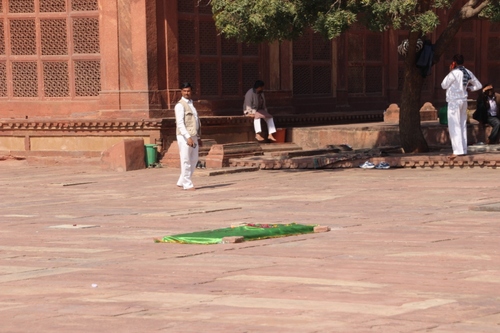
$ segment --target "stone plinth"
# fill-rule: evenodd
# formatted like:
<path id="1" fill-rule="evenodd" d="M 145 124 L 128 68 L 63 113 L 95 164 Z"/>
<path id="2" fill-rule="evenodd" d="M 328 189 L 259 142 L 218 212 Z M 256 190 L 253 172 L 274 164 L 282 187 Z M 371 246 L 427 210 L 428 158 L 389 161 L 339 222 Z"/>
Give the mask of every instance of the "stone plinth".
<path id="1" fill-rule="evenodd" d="M 169 167 L 178 168 L 180 167 L 180 161 L 179 150 L 177 141 L 173 141 L 175 142 L 172 142 L 160 161 L 160 164 L 165 167 Z"/>
<path id="2" fill-rule="evenodd" d="M 384 122 L 387 123 L 392 123 L 396 124 L 399 123 L 399 117 L 400 109 L 398 105 L 396 104 L 391 104 L 388 108 L 384 113 Z"/>
<path id="3" fill-rule="evenodd" d="M 174 141 L 163 156 L 160 161 L 160 165 L 167 167 L 180 168 L 180 161 L 179 150 L 177 141 Z M 202 144 L 199 150 L 199 156 L 202 160 L 206 156 L 207 156 L 212 146 L 217 144 L 215 140 L 209 139 L 202 139 Z"/>
<path id="4" fill-rule="evenodd" d="M 437 110 L 431 102 L 427 102 L 420 108 L 420 115 L 421 121 L 433 121 L 437 120 Z M 399 119 L 400 109 L 397 104 L 391 104 L 388 108 L 384 113 L 384 122 L 392 124 L 399 124 Z"/>
<path id="5" fill-rule="evenodd" d="M 434 121 L 438 119 L 437 109 L 434 107 L 432 103 L 426 101 L 420 110 L 420 115 L 421 121 Z"/>
<path id="6" fill-rule="evenodd" d="M 206 158 L 206 168 L 218 168 L 225 167 L 229 166 L 229 158 L 238 158 L 252 156 L 258 156 L 263 155 L 263 150 L 257 142 L 245 142 L 241 143 L 219 144 L 213 145 Z"/>
<path id="7" fill-rule="evenodd" d="M 114 145 L 109 149 L 103 152 L 101 156 L 101 165 L 103 169 L 114 170 L 119 172 L 136 170 L 145 168 L 145 156 L 144 139 L 125 139 L 121 142 Z"/>

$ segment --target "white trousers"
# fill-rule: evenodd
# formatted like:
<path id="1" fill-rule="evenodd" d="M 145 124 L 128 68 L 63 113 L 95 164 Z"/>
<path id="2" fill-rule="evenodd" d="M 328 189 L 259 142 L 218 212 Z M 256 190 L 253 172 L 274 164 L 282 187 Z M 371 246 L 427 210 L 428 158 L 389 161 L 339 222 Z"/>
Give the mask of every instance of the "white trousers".
<path id="1" fill-rule="evenodd" d="M 448 125 L 449 133 L 452 145 L 453 154 L 458 155 L 462 155 L 467 154 L 467 127 L 466 123 L 467 119 L 467 100 L 457 100 L 448 103 L 448 110 L 447 114 L 448 118 Z"/>
<path id="2" fill-rule="evenodd" d="M 181 186 L 185 189 L 189 189 L 194 187 L 191 178 L 193 174 L 197 164 L 198 160 L 198 154 L 199 148 L 198 143 L 196 138 L 195 140 L 196 146 L 195 148 L 188 146 L 187 141 L 182 135 L 177 135 L 177 141 L 179 148 L 181 173 L 177 183 L 178 186 Z"/>
<path id="3" fill-rule="evenodd" d="M 268 134 L 271 134 L 276 133 L 276 130 L 273 118 L 264 118 L 265 122 L 266 121 L 268 128 Z M 255 133 L 259 133 L 262 132 L 261 125 L 261 119 L 254 119 L 254 125 Z"/>

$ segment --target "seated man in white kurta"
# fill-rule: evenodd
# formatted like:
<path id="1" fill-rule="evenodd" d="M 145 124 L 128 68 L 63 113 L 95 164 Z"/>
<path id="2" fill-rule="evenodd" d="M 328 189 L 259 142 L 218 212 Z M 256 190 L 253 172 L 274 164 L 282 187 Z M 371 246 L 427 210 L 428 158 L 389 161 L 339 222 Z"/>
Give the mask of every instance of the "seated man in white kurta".
<path id="1" fill-rule="evenodd" d="M 268 139 L 274 142 L 276 141 L 272 133 L 276 133 L 276 130 L 272 115 L 269 114 L 267 110 L 265 99 L 263 92 L 264 86 L 264 82 L 258 79 L 255 83 L 253 88 L 249 89 L 245 95 L 245 98 L 243 107 L 243 111 L 246 116 L 254 117 L 254 127 L 256 135 L 255 138 L 259 141 L 265 141 L 261 134 L 262 133 L 261 124 L 261 119 L 264 119 L 266 121 L 268 128 Z"/>

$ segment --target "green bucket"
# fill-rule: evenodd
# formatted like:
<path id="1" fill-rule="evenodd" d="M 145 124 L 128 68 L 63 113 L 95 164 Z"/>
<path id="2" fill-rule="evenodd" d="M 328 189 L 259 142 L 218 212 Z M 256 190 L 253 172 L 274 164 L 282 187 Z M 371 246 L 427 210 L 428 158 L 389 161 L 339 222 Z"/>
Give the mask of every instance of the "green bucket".
<path id="1" fill-rule="evenodd" d="M 439 123 L 443 125 L 447 125 L 448 123 L 447 110 L 448 112 L 448 105 L 446 105 L 439 109 L 438 113 Z"/>
<path id="2" fill-rule="evenodd" d="M 156 147 L 159 145 L 155 144 L 145 144 L 145 163 L 147 168 L 151 167 L 153 165 L 157 162 L 157 151 Z"/>

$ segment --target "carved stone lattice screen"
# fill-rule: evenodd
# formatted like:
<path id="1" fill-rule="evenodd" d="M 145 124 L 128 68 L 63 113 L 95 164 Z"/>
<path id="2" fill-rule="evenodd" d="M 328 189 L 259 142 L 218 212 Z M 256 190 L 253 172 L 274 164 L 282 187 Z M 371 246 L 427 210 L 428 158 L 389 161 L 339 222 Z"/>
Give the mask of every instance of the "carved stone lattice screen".
<path id="1" fill-rule="evenodd" d="M 98 0 L 0 0 L 0 98 L 11 99 L 27 98 L 32 99 L 62 98 L 67 99 L 86 97 L 95 98 L 101 90 L 101 75 L 99 33 L 99 13 Z"/>
<path id="2" fill-rule="evenodd" d="M 325 39 L 319 34 L 309 31 L 293 42 L 293 91 L 294 95 L 332 95 L 332 45 L 331 41 Z"/>
<path id="3" fill-rule="evenodd" d="M 227 39 L 219 35 L 216 30 L 209 1 L 183 0 L 178 0 L 179 58 L 179 82 L 189 81 L 195 88 L 196 96 L 210 97 L 241 96 L 254 84 L 255 80 L 260 79 L 262 74 L 259 67 L 259 45 L 239 43 L 232 39 Z"/>

